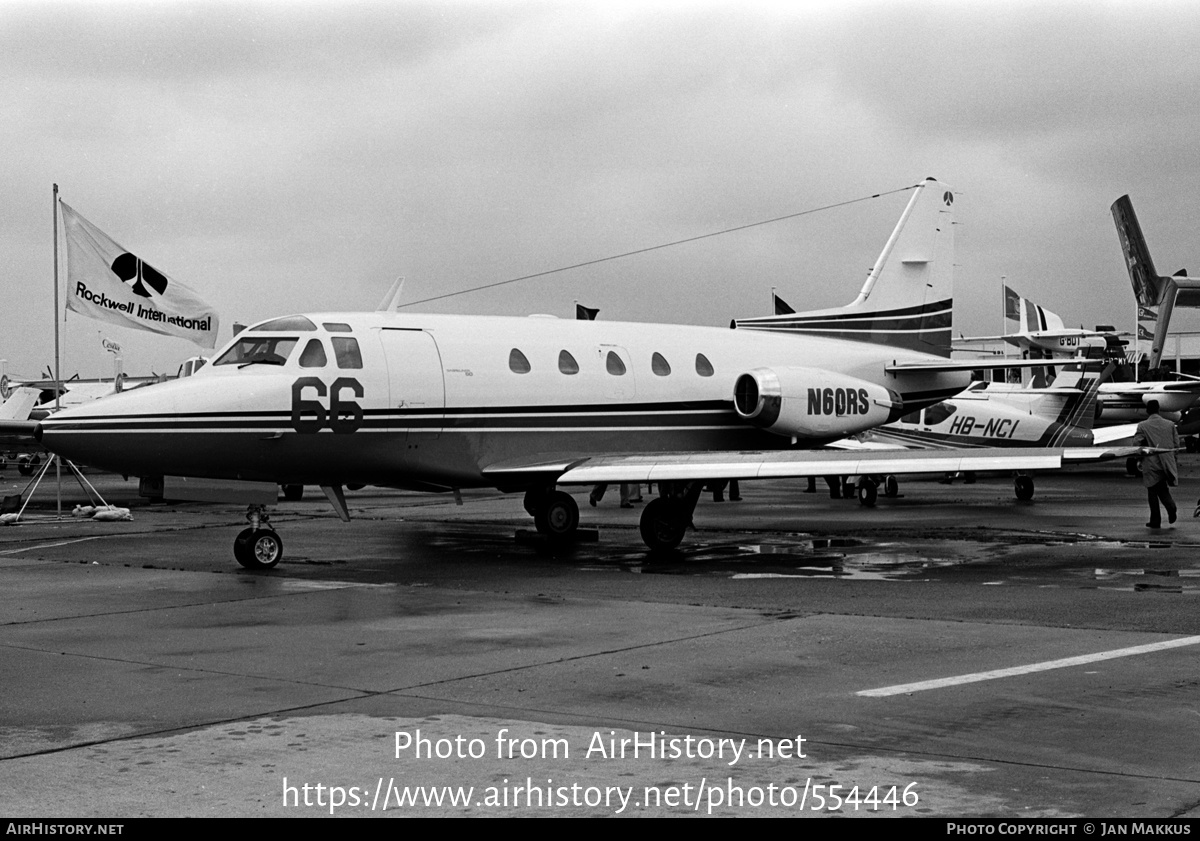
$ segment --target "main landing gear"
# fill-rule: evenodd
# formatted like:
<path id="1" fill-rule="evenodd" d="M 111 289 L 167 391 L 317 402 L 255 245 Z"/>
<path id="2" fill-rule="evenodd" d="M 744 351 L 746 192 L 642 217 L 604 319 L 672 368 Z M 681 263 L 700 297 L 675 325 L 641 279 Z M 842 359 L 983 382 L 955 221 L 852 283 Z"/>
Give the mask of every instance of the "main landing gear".
<path id="1" fill-rule="evenodd" d="M 876 476 L 864 475 L 859 477 L 854 489 L 860 505 L 867 507 L 874 507 L 881 492 L 883 496 L 890 498 L 898 497 L 899 487 L 896 476 L 889 474 L 885 476 Z"/>
<path id="2" fill-rule="evenodd" d="M 1014 491 L 1016 499 L 1023 501 L 1028 501 L 1032 499 L 1035 491 L 1033 477 L 1028 475 L 1020 474 L 1014 477 Z"/>
<path id="3" fill-rule="evenodd" d="M 269 518 L 264 505 L 250 505 L 246 515 L 251 527 L 243 530 L 234 541 L 234 556 L 238 563 L 246 569 L 257 570 L 269 569 L 275 567 L 283 557 L 283 546 L 282 539 L 269 523 Z"/>
<path id="4" fill-rule="evenodd" d="M 692 523 L 693 512 L 706 483 L 702 482 L 685 483 L 660 483 L 660 496 L 649 502 L 642 513 L 639 525 L 643 540 L 652 553 L 667 552 L 677 548 L 682 541 L 687 529 Z"/>
<path id="5" fill-rule="evenodd" d="M 573 497 L 552 487 L 538 487 L 527 490 L 524 499 L 524 507 L 534 518 L 537 531 L 552 540 L 569 540 L 574 536 L 579 524 L 579 509 Z"/>

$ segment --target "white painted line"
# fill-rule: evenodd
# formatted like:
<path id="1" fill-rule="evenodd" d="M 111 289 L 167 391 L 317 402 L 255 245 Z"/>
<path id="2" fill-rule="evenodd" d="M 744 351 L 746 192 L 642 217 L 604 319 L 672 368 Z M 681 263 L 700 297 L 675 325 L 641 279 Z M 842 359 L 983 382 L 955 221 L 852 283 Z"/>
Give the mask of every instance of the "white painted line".
<path id="1" fill-rule="evenodd" d="M 109 537 L 114 535 L 96 535 L 53 543 L 43 543 L 24 547 L 16 549 L 0 551 L 0 555 L 6 556 L 28 551 L 50 548 Z"/>
<path id="2" fill-rule="evenodd" d="M 855 695 L 867 697 L 882 697 L 916 692 L 1069 667 L 1100 661 L 1125 657 L 1200 644 L 1200 636 L 1192 636 L 1173 640 L 1027 665 L 913 683 L 860 691 Z"/>

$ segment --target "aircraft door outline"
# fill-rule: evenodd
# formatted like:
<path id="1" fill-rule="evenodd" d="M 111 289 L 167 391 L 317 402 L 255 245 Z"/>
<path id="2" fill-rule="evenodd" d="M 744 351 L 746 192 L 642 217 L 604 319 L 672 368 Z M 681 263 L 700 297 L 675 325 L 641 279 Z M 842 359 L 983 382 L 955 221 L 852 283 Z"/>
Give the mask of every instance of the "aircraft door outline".
<path id="1" fill-rule="evenodd" d="M 601 368 L 605 370 L 606 384 L 601 393 L 616 400 L 625 401 L 632 400 L 636 395 L 636 372 L 629 351 L 624 347 L 612 344 L 601 344 L 596 346 L 598 361 Z"/>
<path id="2" fill-rule="evenodd" d="M 418 436 L 435 441 L 440 435 L 445 421 L 445 384 L 440 351 L 432 334 L 422 329 L 380 328 L 380 335 L 388 370 L 390 427 L 397 431 L 406 430 L 409 442 Z"/>

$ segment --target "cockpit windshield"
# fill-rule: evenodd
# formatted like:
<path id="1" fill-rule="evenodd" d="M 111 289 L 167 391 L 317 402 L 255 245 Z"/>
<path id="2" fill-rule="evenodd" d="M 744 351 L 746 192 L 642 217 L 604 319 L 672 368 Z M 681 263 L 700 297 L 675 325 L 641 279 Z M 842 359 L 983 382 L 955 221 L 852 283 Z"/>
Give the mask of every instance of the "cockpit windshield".
<path id="1" fill-rule="evenodd" d="M 285 365 L 298 340 L 295 336 L 243 336 L 214 362 L 213 366 L 231 365 L 235 364 L 241 366 L 254 364 Z"/>

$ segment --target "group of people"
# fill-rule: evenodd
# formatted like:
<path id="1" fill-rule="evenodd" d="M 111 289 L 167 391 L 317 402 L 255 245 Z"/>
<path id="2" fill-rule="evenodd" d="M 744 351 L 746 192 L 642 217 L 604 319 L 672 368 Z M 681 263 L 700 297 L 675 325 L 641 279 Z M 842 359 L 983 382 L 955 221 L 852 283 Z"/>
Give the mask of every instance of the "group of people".
<path id="1" fill-rule="evenodd" d="M 634 503 L 639 503 L 643 501 L 640 483 L 620 483 L 620 508 L 632 508 Z M 592 507 L 596 507 L 605 494 L 608 487 L 607 483 L 594 485 L 589 494 L 589 502 Z"/>
<path id="2" fill-rule="evenodd" d="M 717 481 L 709 484 L 706 489 L 712 493 L 714 502 L 723 502 L 725 498 L 724 492 L 728 487 L 730 501 L 741 501 L 738 479 Z M 620 483 L 620 508 L 632 508 L 634 503 L 639 503 L 643 501 L 640 483 Z M 589 493 L 589 502 L 592 507 L 596 507 L 606 493 L 608 484 L 596 484 Z M 651 492 L 653 485 L 648 483 L 647 492 Z"/>

